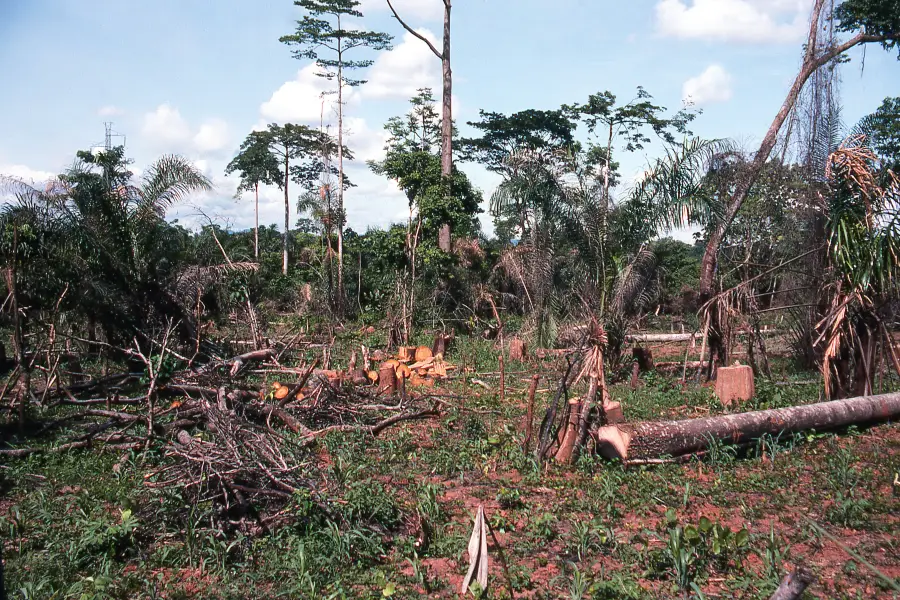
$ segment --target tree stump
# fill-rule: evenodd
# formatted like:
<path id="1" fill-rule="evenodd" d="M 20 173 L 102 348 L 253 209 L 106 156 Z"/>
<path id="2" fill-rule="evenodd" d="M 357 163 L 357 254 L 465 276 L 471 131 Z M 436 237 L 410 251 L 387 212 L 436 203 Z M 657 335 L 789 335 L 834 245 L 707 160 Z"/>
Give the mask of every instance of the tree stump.
<path id="1" fill-rule="evenodd" d="M 603 410 L 605 417 L 606 425 L 613 425 L 620 424 L 625 422 L 624 414 L 620 402 L 614 401 L 608 401 L 603 404 Z"/>
<path id="2" fill-rule="evenodd" d="M 730 406 L 736 403 L 742 403 L 751 399 L 755 393 L 754 375 L 751 367 L 747 365 L 736 365 L 731 367 L 720 367 L 718 371 L 715 392 L 723 405 Z"/>
<path id="3" fill-rule="evenodd" d="M 640 365 L 636 362 L 633 363 L 631 379 L 630 386 L 632 390 L 636 390 L 638 386 L 640 373 Z"/>
<path id="4" fill-rule="evenodd" d="M 648 348 L 637 346 L 632 349 L 632 353 L 637 365 L 639 366 L 640 372 L 652 371 L 654 369 L 654 365 L 652 351 Z"/>
<path id="5" fill-rule="evenodd" d="M 517 337 L 513 337 L 509 343 L 509 359 L 521 362 L 525 360 L 527 356 L 527 347 L 524 341 Z"/>
<path id="6" fill-rule="evenodd" d="M 379 375 L 378 379 L 379 383 L 379 393 L 390 395 L 396 394 L 397 384 L 397 379 L 395 369 L 392 365 L 385 365 L 379 371 Z"/>
<path id="7" fill-rule="evenodd" d="M 349 371 L 349 378 L 351 382 L 355 385 L 367 385 L 369 382 L 368 375 L 366 371 L 362 369 L 356 369 Z"/>

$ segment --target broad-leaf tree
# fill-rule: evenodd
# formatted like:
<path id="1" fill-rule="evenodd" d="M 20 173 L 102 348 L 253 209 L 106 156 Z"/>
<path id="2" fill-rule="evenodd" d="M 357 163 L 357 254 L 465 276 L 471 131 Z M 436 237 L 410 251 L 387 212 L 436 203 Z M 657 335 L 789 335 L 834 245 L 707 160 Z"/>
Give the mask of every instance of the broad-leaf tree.
<path id="1" fill-rule="evenodd" d="M 290 218 L 290 200 L 289 185 L 292 180 L 298 183 L 304 189 L 311 189 L 327 169 L 326 164 L 322 159 L 323 145 L 326 153 L 332 151 L 333 145 L 327 134 L 307 126 L 288 123 L 283 125 L 271 124 L 259 135 L 268 142 L 269 150 L 278 160 L 281 179 L 280 186 L 283 190 L 285 211 L 283 249 L 283 274 L 287 275 L 288 269 Z"/>
<path id="2" fill-rule="evenodd" d="M 616 105 L 617 97 L 609 91 L 592 94 L 584 105 L 578 104 L 568 108 L 585 121 L 591 134 L 599 139 L 599 143 L 592 144 L 591 149 L 595 161 L 603 165 L 603 199 L 608 207 L 610 199 L 610 189 L 614 172 L 613 147 L 616 140 L 621 139 L 624 143 L 624 151 L 631 152 L 644 149 L 652 140 L 648 135 L 652 133 L 669 145 L 676 144 L 675 134 L 690 135 L 686 125 L 696 117 L 697 113 L 686 109 L 681 110 L 670 117 L 665 116 L 666 108 L 652 102 L 652 96 L 640 85 L 634 98 L 626 104 Z"/>
<path id="3" fill-rule="evenodd" d="M 259 259 L 259 185 L 277 185 L 281 188 L 284 183 L 278 159 L 270 152 L 271 138 L 268 131 L 255 131 L 250 133 L 242 144 L 238 153 L 227 166 L 225 170 L 225 174 L 239 173 L 241 178 L 236 194 L 238 198 L 243 192 L 252 191 L 255 196 L 254 256 Z"/>
<path id="4" fill-rule="evenodd" d="M 388 34 L 360 29 L 353 25 L 364 15 L 357 9 L 361 2 L 357 0 L 297 0 L 293 3 L 307 13 L 298 21 L 295 33 L 281 37 L 280 41 L 292 47 L 294 57 L 303 60 L 313 60 L 322 69 L 321 76 L 331 81 L 336 81 L 338 121 L 337 147 L 338 165 L 337 211 L 343 213 L 344 174 L 343 129 L 343 87 L 356 87 L 364 84 L 365 80 L 348 78 L 347 72 L 370 67 L 374 61 L 370 58 L 356 59 L 350 58 L 362 50 L 377 51 L 389 49 L 392 37 Z M 343 302 L 343 226 L 338 231 L 338 293 L 340 306 Z"/>

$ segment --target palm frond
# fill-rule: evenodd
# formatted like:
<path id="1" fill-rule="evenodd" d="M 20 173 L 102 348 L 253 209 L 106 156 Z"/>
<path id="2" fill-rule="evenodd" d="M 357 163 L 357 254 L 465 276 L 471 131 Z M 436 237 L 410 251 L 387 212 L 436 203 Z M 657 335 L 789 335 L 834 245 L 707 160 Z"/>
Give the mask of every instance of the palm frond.
<path id="1" fill-rule="evenodd" d="M 610 308 L 613 313 L 628 317 L 634 317 L 647 310 L 658 295 L 659 285 L 659 265 L 657 255 L 647 248 L 641 248 L 622 270 L 617 279 Z"/>
<path id="2" fill-rule="evenodd" d="M 721 167 L 728 158 L 738 154 L 735 145 L 729 140 L 707 140 L 694 138 L 684 141 L 680 148 L 666 148 L 666 155 L 656 160 L 633 187 L 626 202 L 622 206 L 627 227 L 650 233 L 650 237 L 660 230 L 665 231 L 694 224 L 706 224 L 715 221 L 721 211 L 721 203 L 713 195 L 705 193 L 703 187 L 707 177 Z"/>
<path id="3" fill-rule="evenodd" d="M 163 217 L 167 209 L 173 205 L 183 200 L 192 193 L 212 190 L 212 185 L 209 179 L 204 175 L 189 161 L 183 157 L 176 155 L 168 155 L 160 158 L 143 173 L 141 184 L 135 191 L 138 197 L 138 203 L 137 210 L 139 215 L 153 214 L 159 217 Z"/>

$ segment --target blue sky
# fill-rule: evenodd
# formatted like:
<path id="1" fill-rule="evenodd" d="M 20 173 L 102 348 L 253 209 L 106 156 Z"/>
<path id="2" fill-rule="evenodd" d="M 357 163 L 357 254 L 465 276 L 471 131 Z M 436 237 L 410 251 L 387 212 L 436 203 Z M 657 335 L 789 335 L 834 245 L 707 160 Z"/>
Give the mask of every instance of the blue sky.
<path id="1" fill-rule="evenodd" d="M 178 152 L 194 160 L 215 183 L 215 192 L 192 200 L 171 214 L 190 224 L 197 221 L 197 206 L 221 223 L 240 229 L 253 224 L 252 202 L 232 199 L 237 182 L 222 171 L 249 130 L 277 120 L 319 124 L 319 93 L 325 84 L 305 63 L 295 60 L 277 37 L 290 32 L 301 11 L 288 0 L 154 0 L 0 0 L 0 60 L 5 88 L 0 100 L 0 172 L 38 181 L 69 166 L 76 151 L 103 140 L 105 120 L 125 136 L 137 171 L 161 153 Z M 692 129 L 704 137 L 731 137 L 752 149 L 777 112 L 798 66 L 811 0 L 647 0 L 640 2 L 606 2 L 587 0 L 456 0 L 453 15 L 454 114 L 464 134 L 480 108 L 504 112 L 584 101 L 590 93 L 608 89 L 626 101 L 641 84 L 662 104 L 676 111 L 688 92 L 703 111 Z M 367 85 L 351 91 L 346 108 L 349 143 L 361 159 L 378 158 L 386 118 L 406 111 L 407 99 L 417 87 L 432 86 L 438 95 L 441 65 L 422 43 L 405 33 L 387 12 L 384 0 L 363 0 L 366 27 L 395 34 L 394 51 L 378 54 Z M 842 71 L 844 118 L 849 124 L 878 107 L 884 97 L 900 95 L 900 63 L 878 47 L 869 47 L 863 72 L 860 51 Z M 393 183 L 370 173 L 360 161 L 347 169 L 358 186 L 346 195 L 349 225 L 358 231 L 404 219 L 409 207 Z M 410 24 L 434 39 L 440 36 L 442 0 L 395 0 L 395 5 Z M 263 192 L 261 223 L 281 223 L 283 210 L 278 190 Z M 627 180 L 640 171 L 658 148 L 619 157 Z M 463 167 L 488 196 L 498 179 L 475 166 Z"/>

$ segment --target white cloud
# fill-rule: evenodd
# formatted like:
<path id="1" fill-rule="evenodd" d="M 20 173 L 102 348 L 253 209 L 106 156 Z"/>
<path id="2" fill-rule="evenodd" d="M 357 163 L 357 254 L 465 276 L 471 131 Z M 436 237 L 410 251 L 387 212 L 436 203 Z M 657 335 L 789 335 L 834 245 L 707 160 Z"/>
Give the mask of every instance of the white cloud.
<path id="1" fill-rule="evenodd" d="M 174 152 L 202 156 L 219 153 L 227 149 L 231 141 L 229 124 L 220 118 L 209 118 L 198 127 L 193 127 L 181 114 L 179 110 L 166 102 L 144 116 L 141 132 L 140 141 L 145 143 L 155 152 Z"/>
<path id="2" fill-rule="evenodd" d="M 102 117 L 107 117 L 120 116 L 125 114 L 125 110 L 113 105 L 102 106 L 98 111 L 97 114 Z"/>
<path id="3" fill-rule="evenodd" d="M 153 112 L 147 113 L 144 117 L 144 122 L 141 135 L 151 144 L 158 147 L 162 146 L 169 147 L 170 151 L 183 150 L 185 143 L 189 141 L 192 136 L 188 123 L 181 115 L 179 111 L 168 103 L 164 103 L 156 108 Z"/>
<path id="4" fill-rule="evenodd" d="M 292 122 L 318 125 L 322 114 L 323 92 L 336 91 L 336 83 L 319 76 L 320 69 L 315 63 L 311 63 L 300 70 L 294 80 L 285 83 L 273 93 L 269 100 L 261 104 L 260 111 L 263 118 L 279 123 Z M 328 121 L 336 106 L 336 94 L 325 95 L 324 117 Z M 354 88 L 344 88 L 344 104 L 357 104 L 359 94 Z"/>
<path id="5" fill-rule="evenodd" d="M 392 0 L 392 4 L 401 18 L 406 22 L 412 25 L 415 19 L 430 21 L 438 21 L 443 19 L 444 6 L 442 0 Z M 371 12 L 390 12 L 389 8 L 384 0 L 362 0 L 360 8 L 365 15 Z"/>
<path id="6" fill-rule="evenodd" d="M 227 147 L 230 141 L 230 135 L 228 123 L 220 119 L 211 119 L 202 125 L 194 137 L 193 142 L 197 150 L 202 153 L 221 151 Z"/>
<path id="7" fill-rule="evenodd" d="M 0 164 L 0 175 L 8 176 L 19 180 L 28 184 L 38 186 L 55 177 L 55 174 L 46 171 L 36 170 L 24 165 L 18 164 Z"/>
<path id="8" fill-rule="evenodd" d="M 362 95 L 371 98 L 388 98 L 407 99 L 415 95 L 417 89 L 427 87 L 435 89 L 439 94 L 441 63 L 424 43 L 411 34 L 406 32 L 402 42 L 389 52 L 380 53 L 367 74 L 368 83 L 362 87 Z M 417 29 L 418 33 L 439 47 L 435 34 L 426 29 Z"/>
<path id="9" fill-rule="evenodd" d="M 749 43 L 781 43 L 797 41 L 802 38 L 807 28 L 811 0 L 660 0 L 656 6 L 657 30 L 664 35 L 677 38 Z"/>
<path id="10" fill-rule="evenodd" d="M 682 92 L 682 96 L 685 101 L 689 101 L 696 105 L 708 104 L 728 101 L 733 95 L 732 83 L 734 78 L 720 65 L 712 64 L 701 73 L 685 81 Z"/>
<path id="11" fill-rule="evenodd" d="M 345 144 L 353 151 L 356 162 L 361 163 L 370 160 L 379 160 L 384 156 L 383 147 L 389 136 L 383 129 L 377 130 L 370 128 L 366 120 L 358 117 L 347 117 L 344 121 Z"/>

